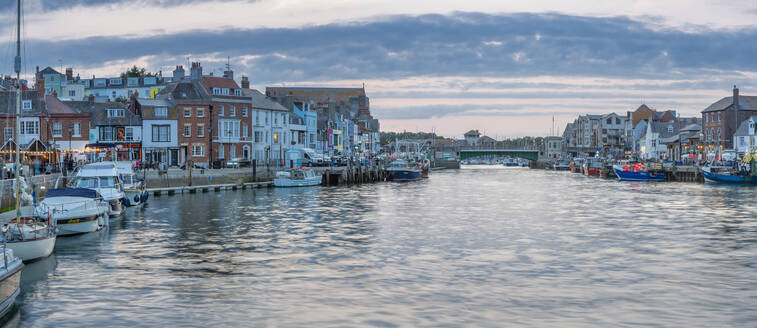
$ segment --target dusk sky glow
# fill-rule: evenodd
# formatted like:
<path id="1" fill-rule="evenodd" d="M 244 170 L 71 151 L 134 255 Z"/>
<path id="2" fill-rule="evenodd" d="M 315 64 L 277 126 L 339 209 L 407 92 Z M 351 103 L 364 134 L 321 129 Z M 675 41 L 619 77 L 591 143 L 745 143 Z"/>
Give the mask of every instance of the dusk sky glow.
<path id="1" fill-rule="evenodd" d="M 237 79 L 245 74 L 260 91 L 267 86 L 360 86 L 365 82 L 373 113 L 385 131 L 422 130 L 460 138 L 466 130 L 478 129 L 495 138 L 549 134 L 553 115 L 560 130 L 579 113 L 624 113 L 644 103 L 656 109 L 677 109 L 681 115 L 694 116 L 712 102 L 729 95 L 734 84 L 746 95 L 757 95 L 757 63 L 752 59 L 757 50 L 757 3 L 730 1 L 490 1 L 277 0 L 239 1 L 182 1 L 30 0 L 25 2 L 24 49 L 25 75 L 32 75 L 35 66 L 71 67 L 83 77 L 116 75 L 134 64 L 168 75 L 175 65 L 200 60 L 207 72 L 220 73 L 229 56 Z M 15 0 L 0 0 L 0 35 L 4 36 L 0 45 L 1 74 L 12 73 Z"/>

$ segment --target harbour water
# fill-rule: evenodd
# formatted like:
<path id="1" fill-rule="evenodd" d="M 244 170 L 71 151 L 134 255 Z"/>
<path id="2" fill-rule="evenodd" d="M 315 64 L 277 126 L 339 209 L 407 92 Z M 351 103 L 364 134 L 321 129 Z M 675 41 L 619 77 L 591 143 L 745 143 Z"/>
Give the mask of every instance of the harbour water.
<path id="1" fill-rule="evenodd" d="M 639 326 L 754 326 L 757 315 L 757 188 L 684 183 L 624 183 L 563 172 L 483 166 L 436 172 L 427 180 L 409 183 L 382 183 L 353 186 L 247 190 L 153 198 L 145 208 L 130 208 L 104 232 L 59 240 L 53 256 L 25 267 L 14 322 L 23 327 L 140 326 L 206 327 L 284 326 L 288 327 L 339 326 Z"/>

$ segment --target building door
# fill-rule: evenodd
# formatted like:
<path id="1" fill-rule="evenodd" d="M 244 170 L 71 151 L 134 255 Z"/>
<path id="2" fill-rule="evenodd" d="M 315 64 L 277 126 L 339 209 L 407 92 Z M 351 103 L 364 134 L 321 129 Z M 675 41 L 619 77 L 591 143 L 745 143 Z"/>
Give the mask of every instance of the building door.
<path id="1" fill-rule="evenodd" d="M 179 157 L 178 149 L 170 149 L 170 160 L 169 165 L 172 166 L 178 166 L 178 155 Z"/>
<path id="2" fill-rule="evenodd" d="M 249 146 L 246 146 L 246 144 L 243 148 L 243 158 L 246 159 L 250 159 L 250 150 Z"/>

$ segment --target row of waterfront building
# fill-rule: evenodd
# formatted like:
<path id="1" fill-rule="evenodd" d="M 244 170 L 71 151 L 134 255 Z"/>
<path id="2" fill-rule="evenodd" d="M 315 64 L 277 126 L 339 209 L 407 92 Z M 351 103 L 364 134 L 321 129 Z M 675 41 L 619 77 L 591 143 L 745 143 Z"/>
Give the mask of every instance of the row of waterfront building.
<path id="1" fill-rule="evenodd" d="M 200 62 L 192 63 L 190 74 L 186 75 L 183 66 L 177 66 L 170 78 L 162 78 L 162 72 L 155 76 L 79 79 L 73 76 L 71 68 L 62 74 L 49 67 L 38 71 L 33 87 L 23 84 L 21 126 L 17 141 L 14 133 L 16 100 L 12 82 L 0 83 L 0 125 L 3 141 L 0 152 L 8 159 L 16 147 L 20 147 L 26 160 L 49 162 L 103 155 L 106 148 L 116 148 L 118 160 L 159 162 L 178 167 L 190 160 L 200 166 L 232 159 L 244 159 L 265 162 L 281 159 L 289 148 L 310 148 L 327 156 L 375 153 L 380 150 L 379 123 L 370 113 L 370 104 L 364 88 L 333 88 L 267 87 L 264 93 L 251 88 L 247 77 L 243 76 L 238 84 L 229 68 L 222 76 L 204 75 Z"/>
<path id="2" fill-rule="evenodd" d="M 544 153 L 547 158 L 554 160 L 598 155 L 603 157 L 672 160 L 681 160 L 692 159 L 696 160 L 713 159 L 722 154 L 730 154 L 734 157 L 742 156 L 757 144 L 757 97 L 739 95 L 739 89 L 734 85 L 732 96 L 722 98 L 703 109 L 700 116 L 682 117 L 674 110 L 656 110 L 644 104 L 624 115 L 613 113 L 598 115 L 581 115 L 572 122 L 567 124 L 561 136 L 546 137 L 544 145 Z"/>

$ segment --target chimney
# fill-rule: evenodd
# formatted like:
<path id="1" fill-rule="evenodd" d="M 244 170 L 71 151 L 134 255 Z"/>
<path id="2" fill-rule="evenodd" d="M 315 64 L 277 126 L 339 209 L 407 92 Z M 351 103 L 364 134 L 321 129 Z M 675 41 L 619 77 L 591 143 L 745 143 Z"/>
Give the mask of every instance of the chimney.
<path id="1" fill-rule="evenodd" d="M 228 78 L 233 80 L 234 79 L 233 75 L 233 71 L 231 70 L 227 70 L 223 72 L 223 77 Z"/>
<path id="2" fill-rule="evenodd" d="M 192 62 L 191 65 L 190 75 L 192 80 L 198 80 L 202 79 L 202 70 L 201 63 L 199 62 Z"/>
<path id="3" fill-rule="evenodd" d="M 38 79 L 42 79 L 41 78 L 39 75 L 40 69 L 39 71 L 39 66 L 36 66 L 36 73 L 35 77 Z"/>
<path id="4" fill-rule="evenodd" d="M 739 90 L 736 85 L 734 85 L 733 92 L 733 104 L 736 111 L 740 110 L 739 109 Z"/>
<path id="5" fill-rule="evenodd" d="M 73 72 L 72 68 L 66 68 L 65 73 L 67 82 L 68 81 L 73 80 Z"/>
<path id="6" fill-rule="evenodd" d="M 242 76 L 241 81 L 241 88 L 244 89 L 248 89 L 250 88 L 250 84 L 247 76 Z"/>
<path id="7" fill-rule="evenodd" d="M 177 65 L 174 71 L 173 72 L 173 80 L 175 81 L 179 81 L 184 79 L 185 75 L 185 71 L 183 67 L 183 65 Z"/>

